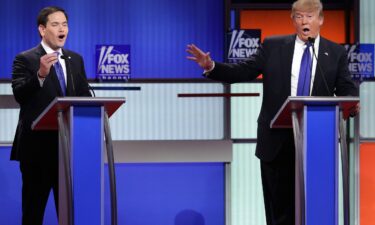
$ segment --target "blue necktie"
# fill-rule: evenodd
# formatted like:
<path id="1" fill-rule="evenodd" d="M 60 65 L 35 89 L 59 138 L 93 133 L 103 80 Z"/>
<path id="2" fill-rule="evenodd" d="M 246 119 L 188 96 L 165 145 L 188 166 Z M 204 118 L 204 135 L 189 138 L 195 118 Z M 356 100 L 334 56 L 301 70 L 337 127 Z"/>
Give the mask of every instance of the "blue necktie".
<path id="1" fill-rule="evenodd" d="M 299 75 L 298 82 L 297 92 L 297 96 L 309 96 L 310 94 L 311 73 L 311 64 L 312 62 L 310 53 L 309 49 L 311 45 L 309 42 L 306 42 L 306 47 L 303 54 L 301 62 Z"/>
<path id="2" fill-rule="evenodd" d="M 55 70 L 59 81 L 63 96 L 67 95 L 66 94 L 66 87 L 65 78 L 64 74 L 63 69 L 59 61 L 59 59 L 54 65 Z M 58 59 L 60 54 L 59 52 L 58 52 L 56 52 Z"/>

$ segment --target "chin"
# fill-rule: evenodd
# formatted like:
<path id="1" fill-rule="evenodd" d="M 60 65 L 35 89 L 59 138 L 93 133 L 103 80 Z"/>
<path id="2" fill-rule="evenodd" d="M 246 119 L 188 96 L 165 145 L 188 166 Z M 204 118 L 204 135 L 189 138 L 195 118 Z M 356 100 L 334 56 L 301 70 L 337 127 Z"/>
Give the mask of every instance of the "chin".
<path id="1" fill-rule="evenodd" d="M 63 48 L 63 47 L 65 43 L 60 43 L 55 46 L 58 48 Z"/>
<path id="2" fill-rule="evenodd" d="M 309 36 L 301 35 L 298 37 L 303 41 L 307 41 Z"/>

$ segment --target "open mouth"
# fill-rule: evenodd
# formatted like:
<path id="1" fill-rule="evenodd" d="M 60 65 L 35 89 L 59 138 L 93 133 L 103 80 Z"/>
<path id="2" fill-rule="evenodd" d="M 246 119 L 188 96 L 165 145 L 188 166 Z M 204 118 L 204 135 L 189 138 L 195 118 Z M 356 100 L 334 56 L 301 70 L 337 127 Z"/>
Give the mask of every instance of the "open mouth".
<path id="1" fill-rule="evenodd" d="M 309 28 L 304 28 L 303 31 L 304 33 L 308 33 L 310 30 Z"/>
<path id="2" fill-rule="evenodd" d="M 57 37 L 61 40 L 63 40 L 65 37 L 65 35 L 60 35 Z"/>

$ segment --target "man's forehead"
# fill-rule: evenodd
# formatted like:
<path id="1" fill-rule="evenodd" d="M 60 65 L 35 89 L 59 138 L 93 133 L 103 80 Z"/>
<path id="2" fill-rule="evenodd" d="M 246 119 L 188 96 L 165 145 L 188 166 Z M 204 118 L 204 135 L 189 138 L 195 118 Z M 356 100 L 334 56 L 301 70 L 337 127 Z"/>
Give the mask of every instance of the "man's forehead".
<path id="1" fill-rule="evenodd" d="M 318 11 L 316 10 L 297 10 L 296 9 L 295 14 L 311 14 L 318 13 Z"/>
<path id="2" fill-rule="evenodd" d="M 67 20 L 64 14 L 65 13 L 59 12 L 55 12 L 53 13 L 49 15 L 48 15 L 47 19 L 48 18 L 47 22 L 66 22 Z"/>

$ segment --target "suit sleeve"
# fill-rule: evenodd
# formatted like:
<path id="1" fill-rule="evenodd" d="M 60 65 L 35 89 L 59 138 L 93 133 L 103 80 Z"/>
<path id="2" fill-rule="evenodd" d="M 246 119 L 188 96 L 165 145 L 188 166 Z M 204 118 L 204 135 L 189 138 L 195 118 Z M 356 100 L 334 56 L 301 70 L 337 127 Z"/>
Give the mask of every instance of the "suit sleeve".
<path id="1" fill-rule="evenodd" d="M 37 69 L 35 72 L 32 68 L 29 62 L 24 55 L 20 54 L 15 57 L 12 69 L 12 85 L 13 93 L 17 102 L 20 104 L 22 104 L 30 100 L 41 88 L 37 75 Z"/>
<path id="2" fill-rule="evenodd" d="M 348 59 L 347 54 L 344 48 L 340 48 L 340 52 L 341 52 L 338 65 L 338 75 L 335 82 L 335 94 L 338 96 L 357 96 L 359 95 L 357 86 L 353 81 L 351 77 L 351 74 L 349 70 L 348 63 Z"/>

